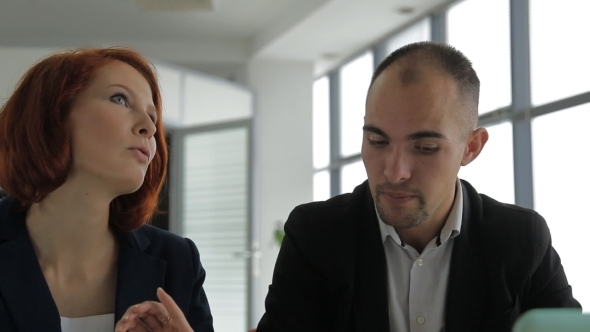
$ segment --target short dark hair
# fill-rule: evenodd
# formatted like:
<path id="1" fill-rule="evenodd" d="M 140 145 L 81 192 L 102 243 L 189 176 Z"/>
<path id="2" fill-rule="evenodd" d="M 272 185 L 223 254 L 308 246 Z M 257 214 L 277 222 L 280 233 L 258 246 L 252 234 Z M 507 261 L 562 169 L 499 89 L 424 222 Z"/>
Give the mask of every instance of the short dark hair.
<path id="1" fill-rule="evenodd" d="M 468 106 L 468 120 L 475 125 L 478 118 L 478 110 L 480 82 L 470 60 L 462 53 L 450 45 L 426 41 L 406 45 L 396 50 L 386 57 L 378 66 L 374 72 L 371 81 L 370 88 L 383 71 L 393 64 L 402 60 L 407 61 L 409 70 L 404 72 L 401 77 L 403 81 L 410 83 L 417 79 L 418 72 L 411 70 L 412 65 L 424 64 L 441 70 L 445 73 L 451 76 L 456 83 Z"/>
<path id="2" fill-rule="evenodd" d="M 34 203 L 42 200 L 66 181 L 72 162 L 70 135 L 67 124 L 67 120 L 74 100 L 96 76 L 99 70 L 113 61 L 121 61 L 135 68 L 147 81 L 151 89 L 153 102 L 157 111 L 157 118 L 155 138 L 157 151 L 147 170 L 142 186 L 135 192 L 117 197 L 110 203 L 109 224 L 120 231 L 130 231 L 149 221 L 157 209 L 160 191 L 166 178 L 168 155 L 162 120 L 162 101 L 155 69 L 151 62 L 139 53 L 128 48 L 102 48 L 78 49 L 54 54 L 42 60 L 29 69 L 20 81 L 14 92 L 0 109 L 0 186 L 9 194 L 19 201 L 21 207 L 27 209 Z"/>

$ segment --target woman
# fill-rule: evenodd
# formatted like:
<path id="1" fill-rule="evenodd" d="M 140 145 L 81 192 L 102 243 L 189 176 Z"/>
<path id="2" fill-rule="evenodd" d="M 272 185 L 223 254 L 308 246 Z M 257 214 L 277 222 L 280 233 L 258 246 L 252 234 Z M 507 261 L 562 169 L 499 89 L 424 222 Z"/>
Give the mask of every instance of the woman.
<path id="1" fill-rule="evenodd" d="M 205 275 L 194 242 L 145 224 L 156 211 L 158 195 L 166 176 L 167 148 L 163 131 L 161 97 L 156 77 L 150 63 L 138 53 L 127 49 L 107 48 L 77 50 L 51 56 L 34 65 L 26 74 L 0 111 L 0 186 L 10 195 L 0 201 L 0 324 L 1 331 L 113 331 L 113 325 L 116 331 L 213 331 L 212 319 L 203 286 Z"/>

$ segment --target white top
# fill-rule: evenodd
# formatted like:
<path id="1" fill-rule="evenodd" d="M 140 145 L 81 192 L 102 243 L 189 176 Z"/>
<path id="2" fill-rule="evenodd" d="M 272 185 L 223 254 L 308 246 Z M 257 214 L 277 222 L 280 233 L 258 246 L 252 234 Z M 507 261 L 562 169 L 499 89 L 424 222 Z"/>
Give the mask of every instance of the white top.
<path id="1" fill-rule="evenodd" d="M 73 318 L 61 317 L 61 326 L 62 332 L 113 332 L 115 324 L 114 320 L 115 318 L 114 312 L 110 314 Z"/>
<path id="2" fill-rule="evenodd" d="M 388 299 L 390 331 L 424 332 L 429 331 L 444 331 L 445 323 L 445 304 L 451 256 L 454 238 L 459 235 L 462 222 L 463 202 L 462 185 L 457 179 L 454 202 L 446 222 L 439 235 L 430 241 L 421 254 L 409 245 L 402 242 L 394 227 L 384 223 L 377 214 L 387 263 L 388 289 Z"/>

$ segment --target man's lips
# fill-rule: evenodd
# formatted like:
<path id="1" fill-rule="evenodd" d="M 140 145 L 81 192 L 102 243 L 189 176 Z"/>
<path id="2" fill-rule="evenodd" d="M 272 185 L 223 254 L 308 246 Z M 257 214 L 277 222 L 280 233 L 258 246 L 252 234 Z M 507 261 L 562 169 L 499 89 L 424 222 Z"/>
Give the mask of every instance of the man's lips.
<path id="1" fill-rule="evenodd" d="M 380 194 L 384 199 L 390 203 L 395 204 L 403 204 L 408 202 L 412 200 L 417 197 L 417 195 L 413 193 L 401 192 L 383 192 L 384 191 L 380 192 Z"/>

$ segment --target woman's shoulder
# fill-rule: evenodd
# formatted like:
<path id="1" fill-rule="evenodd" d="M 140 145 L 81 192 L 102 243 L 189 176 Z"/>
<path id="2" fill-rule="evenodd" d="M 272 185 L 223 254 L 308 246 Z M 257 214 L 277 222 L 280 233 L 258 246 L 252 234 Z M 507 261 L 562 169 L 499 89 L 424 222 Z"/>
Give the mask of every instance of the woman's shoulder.
<path id="1" fill-rule="evenodd" d="M 138 248 L 151 255 L 167 257 L 171 255 L 178 256 L 182 256 L 187 255 L 192 256 L 199 253 L 194 243 L 191 239 L 183 237 L 179 235 L 156 227 L 151 225 L 144 225 L 136 230 L 129 233 L 127 237 L 127 242 L 134 242 L 132 246 L 137 246 Z"/>
<path id="2" fill-rule="evenodd" d="M 149 224 L 145 224 L 140 227 L 132 232 L 140 233 L 142 234 L 151 240 L 151 239 L 171 241 L 184 241 L 187 239 L 175 233 L 162 229 Z"/>
<path id="3" fill-rule="evenodd" d="M 16 207 L 17 207 L 16 202 L 13 197 L 7 196 L 0 199 L 0 242 L 11 239 L 17 236 L 24 228 L 24 222 L 25 212 L 17 210 Z"/>

